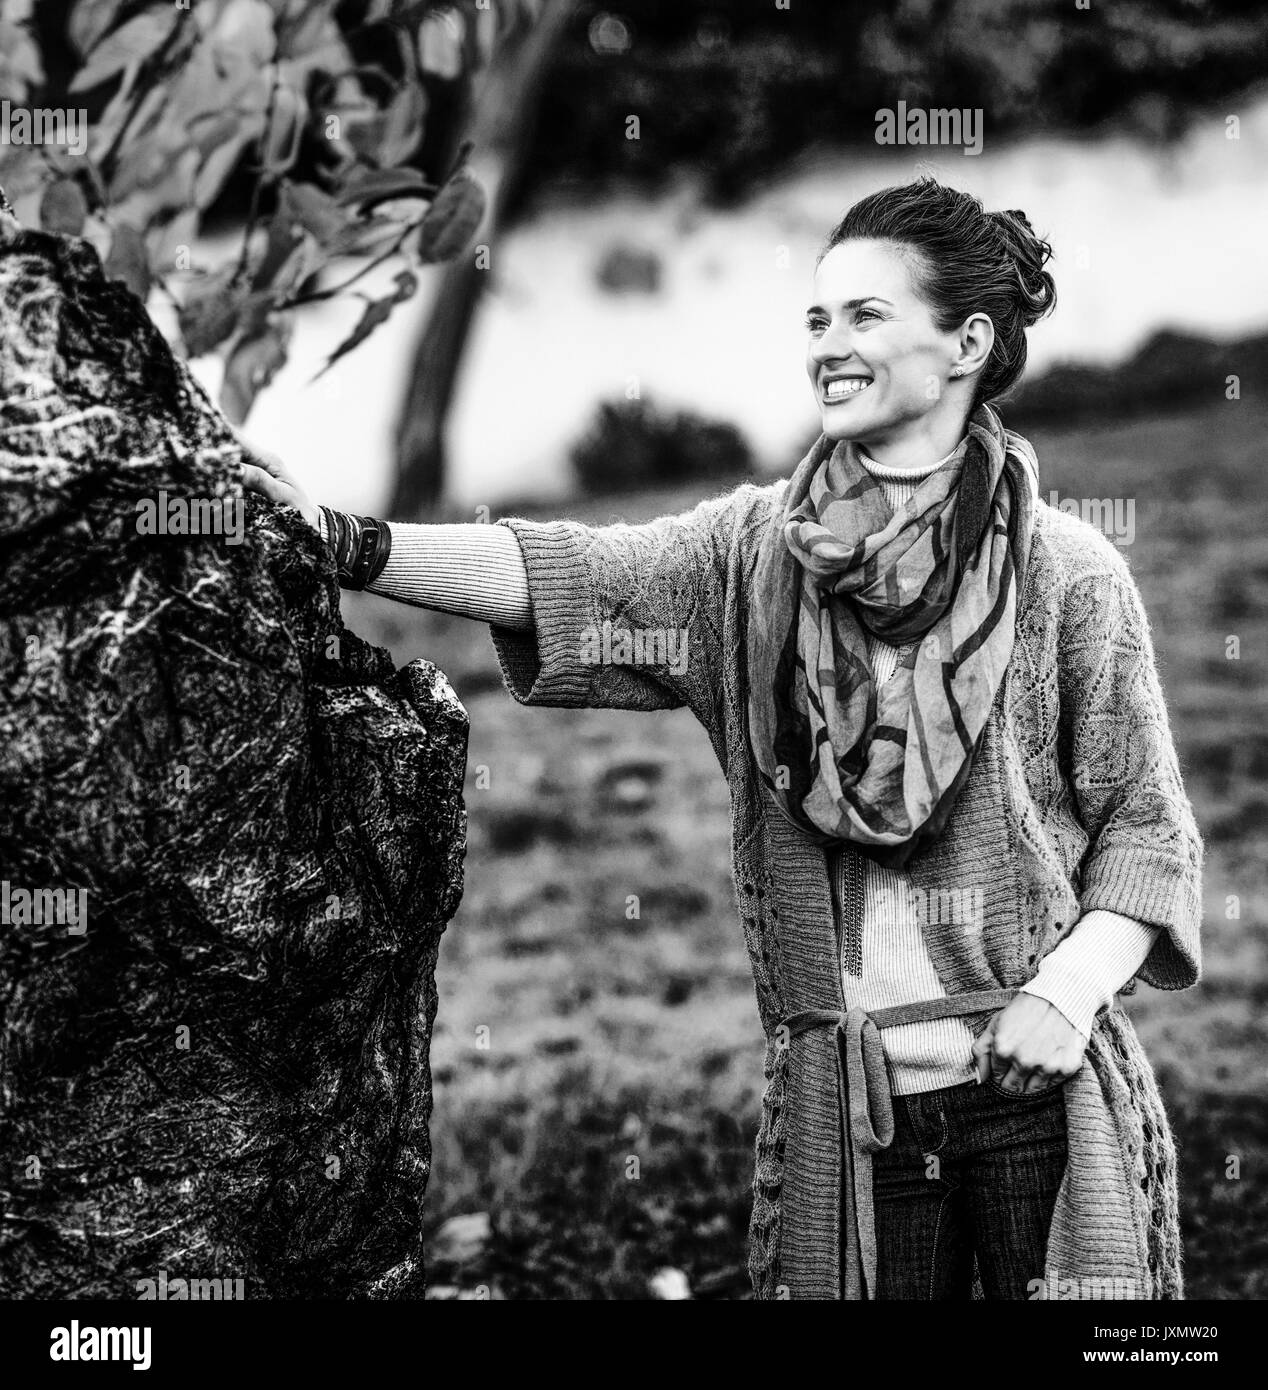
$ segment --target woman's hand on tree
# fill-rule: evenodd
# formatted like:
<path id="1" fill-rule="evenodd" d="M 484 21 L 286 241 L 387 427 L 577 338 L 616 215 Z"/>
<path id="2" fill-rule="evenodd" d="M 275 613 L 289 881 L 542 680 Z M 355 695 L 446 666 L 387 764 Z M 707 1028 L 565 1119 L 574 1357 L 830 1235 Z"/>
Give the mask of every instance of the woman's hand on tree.
<path id="1" fill-rule="evenodd" d="M 320 530 L 318 507 L 311 500 L 298 481 L 287 469 L 278 456 L 254 448 L 239 433 L 238 440 L 247 459 L 242 465 L 242 484 L 277 503 L 295 506 L 315 530 Z"/>
<path id="2" fill-rule="evenodd" d="M 1055 1006 L 1039 996 L 1021 992 L 1003 1009 L 994 1015 L 974 1044 L 973 1051 L 980 1083 L 992 1078 L 1002 1089 L 1020 1094 L 1028 1094 L 1054 1087 L 1075 1074 L 1081 1066 L 1087 1041 Z"/>

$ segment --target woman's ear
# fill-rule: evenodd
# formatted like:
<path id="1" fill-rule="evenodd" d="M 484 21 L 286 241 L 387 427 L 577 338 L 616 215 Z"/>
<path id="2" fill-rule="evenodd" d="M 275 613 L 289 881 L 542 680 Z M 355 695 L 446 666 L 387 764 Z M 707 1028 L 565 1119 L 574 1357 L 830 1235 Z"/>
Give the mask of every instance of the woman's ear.
<path id="1" fill-rule="evenodd" d="M 992 352 L 995 336 L 994 324 L 988 314 L 978 313 L 966 320 L 959 331 L 959 355 L 954 365 L 960 369 L 956 374 L 962 377 L 967 377 L 984 367 Z"/>

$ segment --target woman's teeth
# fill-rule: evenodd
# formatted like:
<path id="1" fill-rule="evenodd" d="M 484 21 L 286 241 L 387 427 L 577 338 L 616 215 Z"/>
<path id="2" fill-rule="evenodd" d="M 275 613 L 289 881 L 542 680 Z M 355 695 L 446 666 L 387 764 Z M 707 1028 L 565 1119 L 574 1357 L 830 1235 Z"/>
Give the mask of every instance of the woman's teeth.
<path id="1" fill-rule="evenodd" d="M 826 397 L 829 401 L 842 399 L 857 394 L 871 385 L 871 379 L 855 378 L 846 378 L 829 381 L 826 387 Z"/>

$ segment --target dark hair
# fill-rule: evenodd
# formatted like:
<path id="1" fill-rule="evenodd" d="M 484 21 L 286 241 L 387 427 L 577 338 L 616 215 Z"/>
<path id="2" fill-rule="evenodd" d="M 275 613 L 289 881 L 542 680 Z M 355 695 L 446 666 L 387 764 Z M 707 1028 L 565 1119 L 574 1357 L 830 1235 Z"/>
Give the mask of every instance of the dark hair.
<path id="1" fill-rule="evenodd" d="M 1018 382 L 1027 361 L 1025 329 L 1052 310 L 1057 295 L 1053 278 L 1043 267 L 1052 254 L 1051 244 L 1037 237 L 1026 215 L 1017 209 L 987 213 L 978 197 L 946 187 L 928 175 L 908 184 L 885 188 L 856 202 L 830 234 L 817 260 L 845 240 L 870 239 L 892 242 L 922 254 L 910 258 L 913 279 L 922 298 L 931 306 L 939 330 L 947 333 L 975 313 L 987 313 L 993 322 L 996 341 L 978 380 L 973 404 L 1002 397 Z"/>

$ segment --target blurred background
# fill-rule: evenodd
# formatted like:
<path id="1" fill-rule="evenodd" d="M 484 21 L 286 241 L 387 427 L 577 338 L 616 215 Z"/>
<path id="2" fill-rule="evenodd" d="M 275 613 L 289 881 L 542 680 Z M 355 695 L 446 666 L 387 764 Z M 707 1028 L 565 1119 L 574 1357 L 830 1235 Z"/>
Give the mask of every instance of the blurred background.
<path id="1" fill-rule="evenodd" d="M 419 3 L 200 0 L 211 75 L 153 96 L 189 39 L 146 3 L 0 0 L 0 97 L 89 108 L 101 129 L 85 163 L 0 144 L 0 177 L 24 221 L 71 228 L 95 239 L 256 445 L 279 452 L 322 503 L 403 520 L 485 520 L 508 514 L 642 521 L 754 478 L 787 476 L 818 431 L 804 370 L 804 316 L 816 249 L 852 200 L 925 171 L 1028 218 L 1054 245 L 1057 313 L 1032 330 L 1028 379 L 1001 413 L 1037 445 L 1045 498 L 1113 500 L 1135 512 L 1126 557 L 1144 594 L 1182 766 L 1207 846 L 1204 982 L 1174 999 L 1143 987 L 1129 1002 L 1177 1127 L 1189 1297 L 1262 1298 L 1268 1291 L 1268 961 L 1268 656 L 1268 400 L 1268 12 L 1249 0 L 1036 4 L 1031 0 L 887 0 L 703 3 Z M 763 1042 L 730 890 L 726 783 L 692 715 L 524 709 L 503 691 L 486 628 L 365 595 L 345 595 L 345 620 L 404 662 L 423 655 L 445 669 L 471 715 L 467 889 L 440 953 L 431 1224 L 435 1297 L 741 1297 Z M 877 144 L 878 110 L 980 110 L 981 148 Z M 385 255 L 406 199 L 450 186 L 461 251 L 444 245 L 446 226 L 409 227 L 411 260 Z M 303 230 L 299 268 L 272 241 L 284 207 Z"/>

